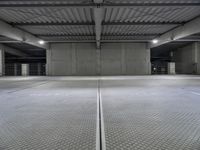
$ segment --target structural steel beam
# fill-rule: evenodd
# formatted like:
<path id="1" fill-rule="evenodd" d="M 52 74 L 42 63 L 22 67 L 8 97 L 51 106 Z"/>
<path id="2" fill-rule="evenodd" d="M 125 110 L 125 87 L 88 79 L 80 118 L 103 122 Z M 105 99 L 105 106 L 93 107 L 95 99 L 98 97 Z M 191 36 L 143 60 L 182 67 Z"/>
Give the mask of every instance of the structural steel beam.
<path id="1" fill-rule="evenodd" d="M 101 24 L 106 25 L 180 25 L 186 23 L 184 22 L 104 22 Z"/>
<path id="2" fill-rule="evenodd" d="M 6 41 L 0 41 L 0 43 L 22 43 L 19 41 L 15 41 L 10 40 Z"/>
<path id="3" fill-rule="evenodd" d="M 116 40 L 118 39 L 112 40 L 102 40 L 101 38 L 101 42 L 127 42 L 125 41 L 130 42 L 147 42 L 151 41 L 151 38 L 154 37 L 158 36 L 160 34 L 140 34 L 142 35 L 135 34 L 123 35 L 125 34 L 118 35 L 120 34 L 116 35 L 109 34 L 105 34 L 100 36 L 105 38 L 108 37 L 108 38 L 111 37 L 115 36 L 116 37 L 126 37 L 130 38 L 133 37 L 133 39 L 125 40 Z M 94 42 L 97 40 L 62 40 L 58 39 L 58 40 L 53 39 L 51 40 L 51 38 L 60 38 L 65 37 L 74 38 L 78 37 L 76 38 L 85 37 L 94 37 L 95 39 L 95 35 L 90 35 L 91 34 L 87 35 L 37 35 L 44 39 L 46 39 L 47 42 L 51 43 L 60 42 L 58 43 L 63 42 L 69 42 L 67 43 L 72 42 L 73 43 L 82 42 L 80 43 L 84 42 L 88 43 L 89 42 Z M 148 39 L 138 40 L 134 39 L 135 36 L 140 37 L 140 36 L 144 37 L 142 36 L 147 36 L 147 37 L 151 36 L 152 37 Z M 49 37 L 50 39 L 48 39 Z"/>
<path id="4" fill-rule="evenodd" d="M 22 57 L 24 57 L 29 56 L 25 53 L 24 53 L 19 50 L 9 47 L 4 45 L 4 51 L 10 54 Z"/>
<path id="5" fill-rule="evenodd" d="M 83 8 L 93 8 L 97 6 L 93 3 L 86 3 L 76 4 L 78 3 L 74 4 L 70 4 L 56 3 L 42 3 L 44 4 L 40 3 L 41 4 L 34 3 L 30 3 L 28 4 L 0 4 L 0 9 L 2 8 L 6 9 L 4 8 L 22 8 L 20 9 L 27 8 L 48 8 L 46 7 L 51 8 L 80 8 L 78 7 Z"/>
<path id="6" fill-rule="evenodd" d="M 200 37 L 199 39 L 189 39 L 185 38 L 187 39 L 180 39 L 175 41 L 184 42 L 196 42 L 200 41 Z"/>
<path id="7" fill-rule="evenodd" d="M 162 35 L 155 39 L 159 42 L 155 44 L 151 44 L 151 48 L 159 46 L 173 41 L 179 40 L 188 36 L 195 34 L 200 33 L 200 16 L 195 19 L 187 23 L 172 30 Z"/>
<path id="8" fill-rule="evenodd" d="M 84 35 L 76 34 L 70 34 L 56 35 L 51 35 L 41 34 L 37 34 L 37 36 L 41 37 L 45 37 L 43 38 L 48 37 L 85 37 L 89 36 L 92 37 L 96 35 L 88 34 L 82 34 Z M 100 35 L 103 37 L 104 35 L 104 37 L 111 36 L 116 36 L 114 37 L 118 36 L 116 37 L 125 36 L 159 36 L 159 34 L 104 34 Z"/>
<path id="9" fill-rule="evenodd" d="M 200 6 L 200 2 L 196 3 L 191 3 L 193 2 L 189 3 L 153 3 L 149 2 L 151 3 L 104 3 L 103 6 L 106 7 L 170 7 L 168 6 L 172 7 L 175 6 L 175 7 L 179 6 L 190 7 L 190 6 L 194 7 L 198 7 Z"/>
<path id="10" fill-rule="evenodd" d="M 53 22 L 51 23 L 11 23 L 12 25 L 17 26 L 50 26 L 61 25 L 65 26 L 78 25 L 95 25 L 95 22 L 82 22 L 78 23 L 70 22 Z M 102 25 L 178 25 L 185 24 L 185 22 L 102 22 Z"/>
<path id="11" fill-rule="evenodd" d="M 9 23 L 15 26 L 48 26 L 63 25 L 69 26 L 80 25 L 95 25 L 95 23 L 93 22 L 81 22 L 77 23 L 73 22 L 59 22 L 45 23 L 40 22 L 42 23 L 30 23 L 26 22 L 28 23 Z"/>
<path id="12" fill-rule="evenodd" d="M 139 42 L 143 43 L 147 43 L 151 41 L 149 40 L 136 40 L 132 39 L 134 40 L 101 40 L 101 43 L 135 43 L 133 42 L 139 43 L 137 42 L 141 43 Z M 52 43 L 96 43 L 96 40 L 50 40 L 47 42 Z"/>
<path id="13" fill-rule="evenodd" d="M 79 7 L 88 8 L 92 8 L 96 7 L 96 4 L 100 4 L 98 0 L 94 0 L 95 3 L 79 3 L 74 4 L 58 3 L 33 3 L 19 4 L 21 3 L 16 4 L 12 3 L 14 4 L 1 3 L 0 6 L 0 8 L 34 8 L 43 7 L 60 8 L 64 8 L 69 7 L 67 8 Z M 179 6 L 188 7 L 200 7 L 200 2 L 194 3 L 190 2 L 192 3 L 101 3 L 101 6 L 105 8 L 114 7 L 170 7 L 181 7 Z"/>
<path id="14" fill-rule="evenodd" d="M 99 5 L 95 8 L 94 7 L 94 12 L 95 28 L 96 39 L 97 49 L 101 48 L 100 47 L 101 34 L 102 30 L 102 25 L 104 13 L 104 8 L 101 8 L 100 5 L 101 4 L 103 3 L 103 0 L 93 0 L 94 3 Z"/>
<path id="15" fill-rule="evenodd" d="M 42 45 L 38 43 L 41 39 L 40 39 L 35 36 L 31 34 L 14 27 L 2 21 L 0 21 L 0 35 L 7 37 L 11 39 L 19 41 L 32 45 L 42 48 L 46 49 L 48 45 L 46 44 Z"/>

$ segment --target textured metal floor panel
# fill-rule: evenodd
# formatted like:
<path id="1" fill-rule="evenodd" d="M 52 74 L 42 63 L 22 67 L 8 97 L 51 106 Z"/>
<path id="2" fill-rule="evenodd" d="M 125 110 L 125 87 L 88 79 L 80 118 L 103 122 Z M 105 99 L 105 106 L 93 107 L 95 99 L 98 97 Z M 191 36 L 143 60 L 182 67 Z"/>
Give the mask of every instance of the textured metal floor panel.
<path id="1" fill-rule="evenodd" d="M 57 80 L 52 81 L 36 80 L 30 79 L 33 81 L 4 81 L 0 80 L 0 150 L 95 150 L 96 126 L 96 81 L 55 81 Z"/>
<path id="2" fill-rule="evenodd" d="M 150 76 L 148 77 L 142 76 L 140 77 L 100 77 L 101 81 L 101 99 L 103 103 L 103 112 L 106 146 L 106 150 L 200 150 L 200 78 L 197 76 Z M 98 77 L 88 77 L 84 78 L 68 77 L 43 77 L 41 78 L 0 78 L 0 150 L 94 150 L 96 142 L 97 96 L 97 83 Z"/>
<path id="3" fill-rule="evenodd" d="M 196 93 L 200 93 L 200 79 L 179 79 L 179 77 L 172 79 L 152 80 L 147 77 L 143 79 L 123 80 L 102 81 L 102 93 L 105 129 L 106 146 L 107 150 L 200 150 L 200 96 Z"/>

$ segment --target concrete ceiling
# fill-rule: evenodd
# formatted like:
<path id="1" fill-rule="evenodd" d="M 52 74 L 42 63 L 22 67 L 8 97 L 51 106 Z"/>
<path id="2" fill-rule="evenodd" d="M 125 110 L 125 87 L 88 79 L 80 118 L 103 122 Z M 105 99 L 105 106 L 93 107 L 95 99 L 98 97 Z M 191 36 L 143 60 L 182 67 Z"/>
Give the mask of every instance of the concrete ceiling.
<path id="1" fill-rule="evenodd" d="M 48 42 L 96 42 L 99 49 L 101 42 L 149 42 L 154 39 L 158 38 L 174 29 L 178 28 L 199 17 L 200 15 L 200 0 L 156 0 L 152 1 L 148 0 L 56 0 L 0 0 L 0 19 L 4 22 L 13 27 L 13 28 L 34 36 L 33 42 L 27 43 L 33 45 L 40 39 L 42 39 Z M 7 42 L 13 43 L 13 40 L 2 40 L 3 42 Z M 185 41 L 194 39 L 188 38 Z M 35 44 L 36 46 L 40 45 Z"/>

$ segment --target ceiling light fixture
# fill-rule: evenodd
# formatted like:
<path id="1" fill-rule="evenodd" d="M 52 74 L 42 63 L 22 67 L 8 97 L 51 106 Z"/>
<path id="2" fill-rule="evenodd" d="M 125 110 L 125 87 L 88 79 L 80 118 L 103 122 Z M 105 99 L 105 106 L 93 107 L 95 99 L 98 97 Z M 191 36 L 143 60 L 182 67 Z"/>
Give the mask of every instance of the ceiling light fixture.
<path id="1" fill-rule="evenodd" d="M 153 44 L 157 44 L 158 42 L 157 38 L 156 40 L 155 38 L 152 42 Z"/>
<path id="2" fill-rule="evenodd" d="M 37 43 L 39 43 L 41 45 L 45 44 L 45 41 L 41 40 Z"/>

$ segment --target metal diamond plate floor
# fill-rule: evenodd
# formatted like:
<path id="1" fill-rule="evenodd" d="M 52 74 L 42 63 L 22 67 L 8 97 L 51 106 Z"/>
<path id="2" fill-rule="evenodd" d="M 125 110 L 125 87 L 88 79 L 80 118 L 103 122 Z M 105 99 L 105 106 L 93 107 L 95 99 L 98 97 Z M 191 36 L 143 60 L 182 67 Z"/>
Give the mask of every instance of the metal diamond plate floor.
<path id="1" fill-rule="evenodd" d="M 159 79 L 159 76 L 158 79 L 154 78 L 153 79 L 143 78 L 137 78 L 122 80 L 124 79 L 102 81 L 101 88 L 102 88 L 103 110 L 104 114 L 105 130 L 106 146 L 107 150 L 200 150 L 200 93 L 200 81 L 198 77 L 197 79 L 191 78 L 163 78 Z"/>
<path id="2" fill-rule="evenodd" d="M 96 127 L 96 81 L 86 81 L 88 80 L 81 81 L 49 80 L 36 78 L 23 79 L 19 78 L 15 80 L 0 80 L 0 150 L 80 150 L 91 150 L 95 149 Z"/>
<path id="3" fill-rule="evenodd" d="M 137 76 L 135 77 L 23 77 L 10 77 L 0 78 L 0 150 L 96 150 L 96 135 L 98 99 L 97 88 L 97 81 L 101 79 L 100 84 L 101 88 L 100 92 L 102 105 L 102 120 L 101 125 L 105 126 L 100 130 L 105 133 L 106 150 L 200 150 L 200 76 Z"/>

